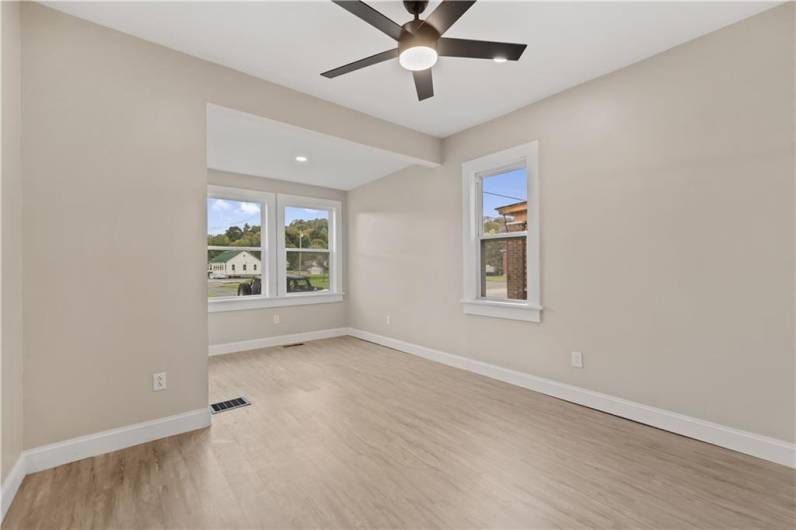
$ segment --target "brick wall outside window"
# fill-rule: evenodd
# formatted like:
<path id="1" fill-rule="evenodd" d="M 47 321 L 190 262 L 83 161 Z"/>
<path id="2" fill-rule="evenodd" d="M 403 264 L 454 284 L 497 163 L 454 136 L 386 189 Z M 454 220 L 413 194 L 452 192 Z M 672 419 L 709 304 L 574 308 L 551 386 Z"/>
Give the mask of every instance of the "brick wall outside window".
<path id="1" fill-rule="evenodd" d="M 507 299 L 523 300 L 527 299 L 526 248 L 527 239 L 523 237 L 524 238 L 512 239 L 507 240 L 507 246 L 506 253 L 504 257 L 504 268 L 507 284 Z M 513 232 L 523 231 L 527 229 L 527 222 L 507 223 L 507 232 Z"/>

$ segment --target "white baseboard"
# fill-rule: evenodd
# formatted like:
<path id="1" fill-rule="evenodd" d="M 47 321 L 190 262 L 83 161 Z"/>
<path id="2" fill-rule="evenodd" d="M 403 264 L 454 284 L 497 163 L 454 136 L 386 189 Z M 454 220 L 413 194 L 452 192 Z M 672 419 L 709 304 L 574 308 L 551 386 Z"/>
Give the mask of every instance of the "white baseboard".
<path id="1" fill-rule="evenodd" d="M 235 342 L 218 344 L 209 346 L 209 355 L 212 356 L 271 347 L 295 343 L 336 337 L 348 335 L 348 328 L 335 328 L 308 332 L 255 339 Z"/>
<path id="2" fill-rule="evenodd" d="M 524 373 L 395 339 L 352 328 L 348 331 L 351 336 L 495 379 L 655 427 L 774 462 L 796 468 L 796 445 L 785 441 L 733 428 L 662 409 Z"/>
<path id="3" fill-rule="evenodd" d="M 207 427 L 210 425 L 210 414 L 208 408 L 203 408 L 176 415 L 161 418 L 75 438 L 27 450 L 23 454 L 26 461 L 26 474 L 33 473 L 68 463 L 163 438 Z"/>
<path id="4" fill-rule="evenodd" d="M 4 518 L 22 481 L 26 475 L 72 462 L 159 439 L 211 426 L 210 414 L 208 408 L 203 408 L 176 415 L 161 418 L 75 438 L 23 451 L 0 489 L 0 506 L 2 510 L 0 521 Z"/>
<path id="5" fill-rule="evenodd" d="M 0 488 L 0 521 L 3 520 L 26 474 L 26 467 L 25 454 L 22 452 Z"/>

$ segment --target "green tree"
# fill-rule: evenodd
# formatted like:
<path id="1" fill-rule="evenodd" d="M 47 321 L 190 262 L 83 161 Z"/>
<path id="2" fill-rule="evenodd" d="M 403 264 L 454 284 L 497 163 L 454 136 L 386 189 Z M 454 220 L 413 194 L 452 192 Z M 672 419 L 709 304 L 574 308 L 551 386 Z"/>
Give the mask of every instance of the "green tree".
<path id="1" fill-rule="evenodd" d="M 261 247 L 261 226 L 244 224 L 243 228 L 236 226 L 232 226 L 227 229 L 224 234 L 208 234 L 207 239 L 208 246 L 257 247 Z M 223 250 L 208 250 L 208 260 L 225 251 Z"/>
<path id="2" fill-rule="evenodd" d="M 247 223 L 243 228 L 241 237 L 232 243 L 233 246 L 248 247 L 259 247 L 261 244 L 261 234 L 259 226 L 249 226 Z"/>
<path id="3" fill-rule="evenodd" d="M 489 217 L 484 217 L 484 233 L 491 234 L 505 232 L 505 219 L 502 217 L 491 218 Z"/>
<path id="4" fill-rule="evenodd" d="M 230 244 L 229 238 L 224 234 L 220 234 L 216 235 L 208 235 L 208 246 L 229 246 Z"/>
<path id="5" fill-rule="evenodd" d="M 310 220 L 302 219 L 298 219 L 291 222 L 285 229 L 285 244 L 287 248 L 328 248 L 328 219 L 314 219 Z"/>
<path id="6" fill-rule="evenodd" d="M 482 259 L 484 264 L 493 268 L 493 272 L 488 274 L 503 275 L 504 273 L 504 255 L 506 251 L 506 246 L 505 241 L 497 240 L 483 240 L 481 248 Z"/>
<path id="7" fill-rule="evenodd" d="M 237 241 L 239 239 L 243 236 L 243 230 L 237 226 L 231 226 L 226 230 L 225 234 L 231 242 Z"/>

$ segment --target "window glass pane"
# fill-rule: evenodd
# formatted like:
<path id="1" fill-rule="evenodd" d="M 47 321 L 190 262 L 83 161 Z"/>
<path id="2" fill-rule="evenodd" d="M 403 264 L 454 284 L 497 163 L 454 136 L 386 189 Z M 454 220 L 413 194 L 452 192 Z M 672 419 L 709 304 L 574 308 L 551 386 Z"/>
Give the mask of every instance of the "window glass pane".
<path id="1" fill-rule="evenodd" d="M 513 238 L 490 239 L 481 241 L 481 264 L 480 268 L 481 286 L 481 297 L 495 299 L 527 300 L 526 249 L 526 237 Z"/>
<path id="2" fill-rule="evenodd" d="M 301 252 L 287 250 L 287 262 L 286 289 L 288 293 L 320 291 L 329 289 L 329 252 Z"/>
<path id="3" fill-rule="evenodd" d="M 292 207 L 285 207 L 285 248 L 303 248 L 328 249 L 329 210 Z"/>
<path id="4" fill-rule="evenodd" d="M 261 294 L 262 252 L 258 251 L 252 251 L 231 248 L 223 250 L 208 250 L 207 274 L 208 278 L 208 298 L 244 296 Z"/>
<path id="5" fill-rule="evenodd" d="M 261 205 L 257 203 L 239 201 L 224 199 L 208 198 L 207 209 L 208 233 L 208 246 L 261 247 L 260 227 L 261 223 Z"/>
<path id="6" fill-rule="evenodd" d="M 525 168 L 518 169 L 482 178 L 483 233 L 488 234 L 518 231 L 523 231 L 527 229 L 527 173 Z"/>

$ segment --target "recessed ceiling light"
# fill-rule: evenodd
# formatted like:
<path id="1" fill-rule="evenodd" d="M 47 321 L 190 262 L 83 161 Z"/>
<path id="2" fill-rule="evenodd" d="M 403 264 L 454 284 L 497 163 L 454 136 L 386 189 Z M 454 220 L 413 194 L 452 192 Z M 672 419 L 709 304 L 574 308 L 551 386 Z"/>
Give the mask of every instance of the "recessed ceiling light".
<path id="1" fill-rule="evenodd" d="M 307 162 L 308 160 L 307 156 L 299 155 L 295 157 L 295 161 L 301 163 Z"/>
<path id="2" fill-rule="evenodd" d="M 504 57 L 494 57 L 493 60 L 497 63 L 503 63 L 507 62 L 507 59 Z"/>

